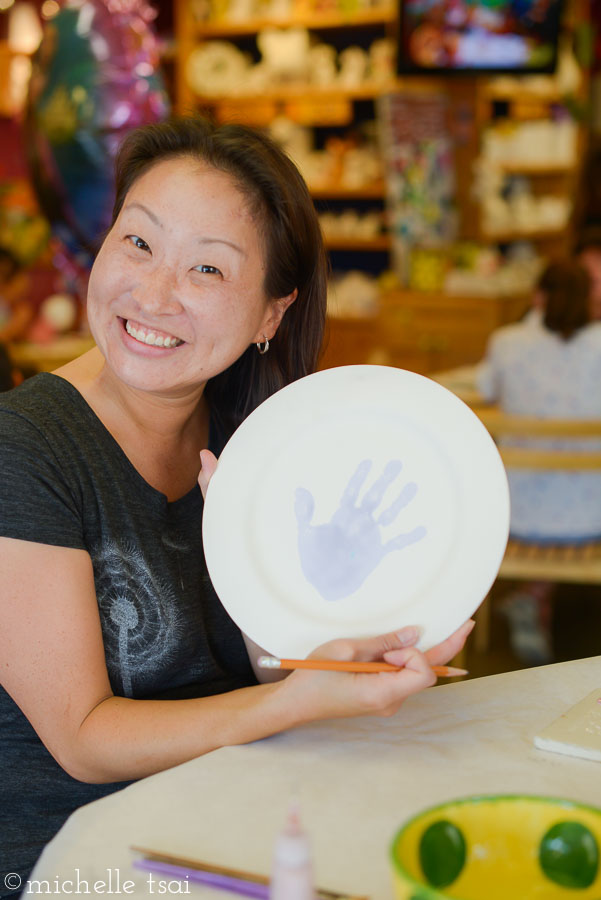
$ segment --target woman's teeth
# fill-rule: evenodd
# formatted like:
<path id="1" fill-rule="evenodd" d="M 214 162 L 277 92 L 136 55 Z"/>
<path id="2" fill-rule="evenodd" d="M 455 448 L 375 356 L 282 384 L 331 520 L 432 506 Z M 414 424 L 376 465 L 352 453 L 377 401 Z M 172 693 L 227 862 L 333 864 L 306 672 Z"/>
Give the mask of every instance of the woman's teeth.
<path id="1" fill-rule="evenodd" d="M 175 337 L 162 333 L 157 334 L 155 331 L 147 330 L 141 327 L 135 327 L 127 320 L 125 326 L 127 333 L 137 340 L 145 344 L 170 348 L 178 346 L 184 342 Z"/>

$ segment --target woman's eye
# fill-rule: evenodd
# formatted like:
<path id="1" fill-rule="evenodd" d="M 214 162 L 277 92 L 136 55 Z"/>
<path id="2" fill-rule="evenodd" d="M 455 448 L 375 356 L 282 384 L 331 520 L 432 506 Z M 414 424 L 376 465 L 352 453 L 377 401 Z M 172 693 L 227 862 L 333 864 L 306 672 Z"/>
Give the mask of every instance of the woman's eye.
<path id="1" fill-rule="evenodd" d="M 127 238 L 139 249 L 146 251 L 150 251 L 150 247 L 143 239 L 138 236 L 134 235 L 128 235 Z"/>
<path id="2" fill-rule="evenodd" d="M 220 275 L 221 273 L 219 269 L 213 266 L 207 265 L 201 265 L 196 267 L 195 266 L 195 270 L 202 273 L 211 274 L 216 274 Z"/>

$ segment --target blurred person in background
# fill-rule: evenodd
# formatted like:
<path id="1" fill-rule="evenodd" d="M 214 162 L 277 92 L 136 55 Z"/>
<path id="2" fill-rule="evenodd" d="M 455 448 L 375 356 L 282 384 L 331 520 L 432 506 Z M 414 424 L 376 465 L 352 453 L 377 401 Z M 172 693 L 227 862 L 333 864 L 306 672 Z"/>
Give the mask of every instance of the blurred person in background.
<path id="1" fill-rule="evenodd" d="M 497 403 L 503 411 L 511 415 L 566 419 L 601 419 L 601 322 L 593 321 L 593 281 L 587 269 L 577 261 L 565 260 L 548 264 L 539 280 L 533 299 L 533 307 L 541 310 L 541 317 L 502 327 L 493 333 L 477 377 L 478 389 L 487 401 Z M 575 544 L 601 538 L 601 473 L 509 471 L 508 475 L 511 500 L 510 535 L 523 542 L 557 544 Z M 508 619 L 512 649 L 518 658 L 529 664 L 544 664 L 552 660 L 551 619 L 551 599 L 554 585 L 549 582 L 531 582 L 522 585 L 505 600 L 502 608 Z M 569 448 L 574 449 L 582 443 L 571 440 Z M 601 266 L 601 242 L 598 251 Z M 593 449 L 588 441 L 585 449 Z"/>

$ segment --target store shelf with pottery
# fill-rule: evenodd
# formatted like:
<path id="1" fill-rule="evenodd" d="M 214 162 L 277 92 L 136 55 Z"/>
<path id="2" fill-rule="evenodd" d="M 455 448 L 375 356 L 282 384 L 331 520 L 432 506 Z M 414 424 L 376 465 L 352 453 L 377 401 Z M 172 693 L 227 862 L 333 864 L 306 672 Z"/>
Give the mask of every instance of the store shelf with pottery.
<path id="1" fill-rule="evenodd" d="M 395 45 L 392 38 L 396 24 L 396 7 L 387 0 L 379 3 L 331 4 L 321 10 L 317 3 L 282 0 L 231 0 L 220 3 L 202 3 L 180 0 L 176 4 L 176 28 L 179 48 L 176 77 L 178 111 L 205 110 L 218 119 L 268 127 L 299 165 L 324 216 L 323 228 L 330 251 L 383 254 L 383 267 L 388 265 L 389 240 L 386 232 L 384 175 L 373 106 L 375 99 L 395 86 Z"/>
<path id="2" fill-rule="evenodd" d="M 257 0 L 232 0 L 222 3 L 197 4 L 192 0 L 177 0 L 175 7 L 177 36 L 179 51 L 176 105 L 180 111 L 201 106 L 215 107 L 218 116 L 224 103 L 241 100 L 240 116 L 253 116 L 249 106 L 267 99 L 285 104 L 299 96 L 306 98 L 372 99 L 394 82 L 394 43 L 388 35 L 395 33 L 396 7 L 387 0 L 371 5 L 358 3 L 353 11 L 346 11 L 343 4 L 335 5 L 328 11 L 319 12 L 310 5 L 288 0 L 268 5 Z M 336 37 L 343 32 L 343 42 L 340 48 Z M 270 6 L 273 11 L 271 15 L 260 12 Z M 333 44 L 328 41 L 327 34 L 336 36 Z"/>
<path id="3" fill-rule="evenodd" d="M 298 164 L 314 196 L 338 283 L 350 303 L 329 303 L 330 334 L 323 365 L 374 361 L 426 372 L 478 361 L 493 328 L 519 317 L 527 307 L 527 297 L 538 272 L 537 259 L 565 245 L 571 233 L 574 194 L 584 142 L 583 127 L 569 112 L 565 96 L 581 96 L 585 83 L 566 38 L 557 76 L 530 76 L 517 79 L 482 77 L 396 76 L 396 44 L 398 5 L 386 0 L 320 3 L 310 0 L 176 0 L 176 108 L 181 112 L 204 110 L 222 121 L 239 121 L 267 128 Z M 431 118 L 428 103 L 442 124 L 445 114 L 449 132 L 442 125 L 429 146 L 439 143 L 434 170 L 454 181 L 457 222 L 453 242 L 472 244 L 464 254 L 478 259 L 472 266 L 453 266 L 454 247 L 437 251 L 411 234 L 404 264 L 399 263 L 399 230 L 410 228 L 412 215 L 399 205 L 383 122 L 405 120 L 392 141 L 416 142 L 411 178 L 423 178 L 425 206 L 415 217 L 427 218 L 426 206 L 443 210 L 452 191 L 440 184 L 441 195 L 427 197 L 429 173 L 417 171 L 424 156 L 419 150 L 415 127 Z M 397 284 L 383 276 L 388 269 L 397 273 Z M 440 236 L 450 235 L 441 215 Z M 433 109 L 438 104 L 446 107 L 445 113 Z"/>
<path id="4" fill-rule="evenodd" d="M 476 230 L 478 239 L 499 243 L 528 241 L 537 245 L 541 253 L 547 256 L 566 251 L 572 241 L 578 212 L 575 204 L 587 142 L 586 109 L 588 82 L 587 70 L 576 57 L 577 31 L 585 20 L 585 0 L 575 0 L 567 6 L 556 72 L 551 75 L 494 78 L 482 85 L 477 94 L 477 120 L 480 137 L 480 152 L 475 167 L 475 191 L 478 196 Z"/>

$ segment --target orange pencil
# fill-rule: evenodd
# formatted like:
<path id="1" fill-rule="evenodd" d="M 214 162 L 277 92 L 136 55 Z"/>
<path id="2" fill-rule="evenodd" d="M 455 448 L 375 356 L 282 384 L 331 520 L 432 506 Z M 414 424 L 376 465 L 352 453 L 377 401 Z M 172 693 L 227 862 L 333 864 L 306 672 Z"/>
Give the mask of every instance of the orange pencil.
<path id="1" fill-rule="evenodd" d="M 399 672 L 402 667 L 384 662 L 370 662 L 344 661 L 325 659 L 281 659 L 270 656 L 261 656 L 258 660 L 258 665 L 263 668 L 292 670 L 297 669 L 326 670 L 362 673 Z M 455 677 L 467 675 L 468 671 L 464 669 L 447 666 L 432 666 L 432 669 L 438 677 Z"/>

